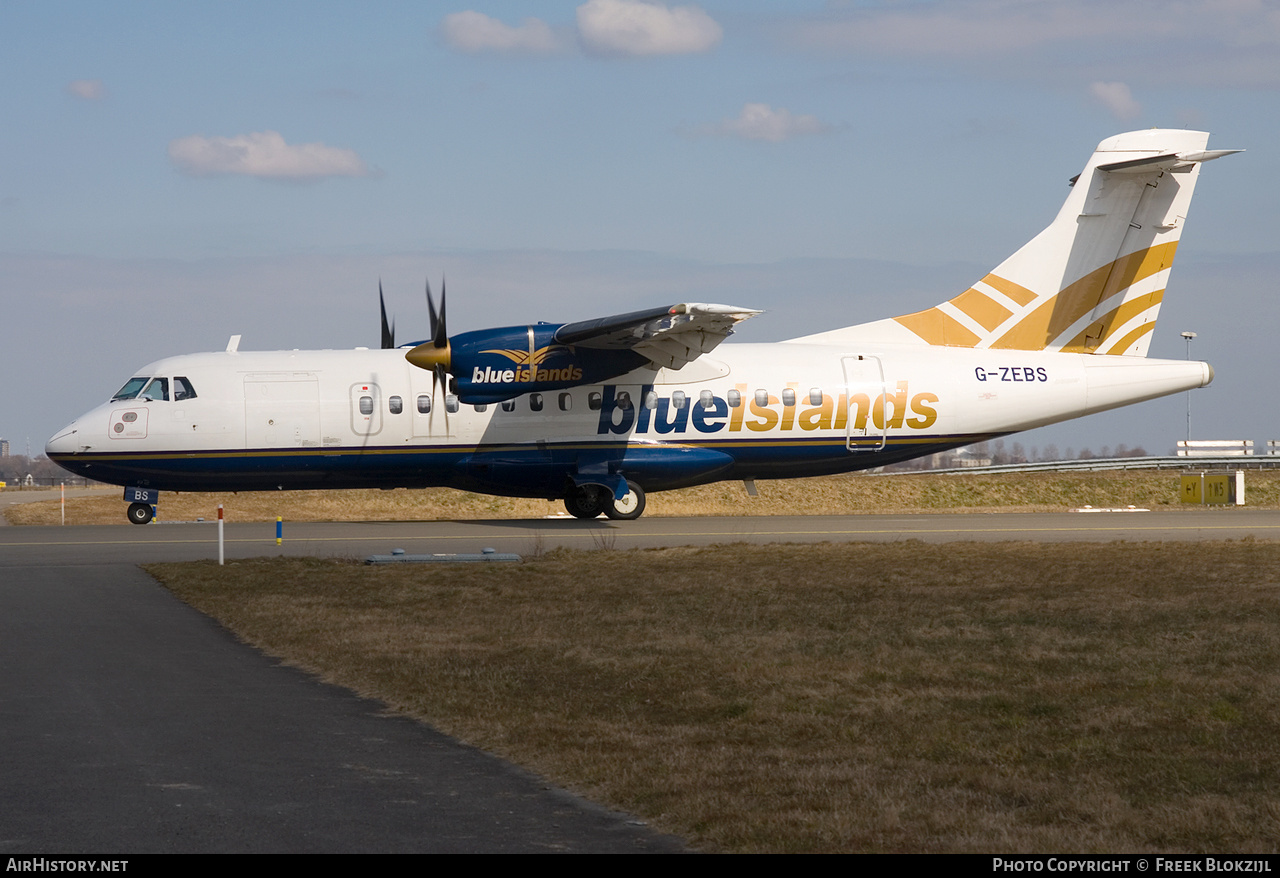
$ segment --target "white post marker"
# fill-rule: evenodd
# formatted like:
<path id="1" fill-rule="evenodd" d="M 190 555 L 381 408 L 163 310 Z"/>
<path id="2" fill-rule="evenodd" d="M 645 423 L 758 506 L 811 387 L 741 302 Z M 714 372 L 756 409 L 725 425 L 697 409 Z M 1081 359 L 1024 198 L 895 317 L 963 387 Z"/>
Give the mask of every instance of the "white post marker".
<path id="1" fill-rule="evenodd" d="M 61 525 L 65 527 L 65 483 L 60 483 L 61 507 Z"/>
<path id="2" fill-rule="evenodd" d="M 224 516 L 223 505 L 219 503 L 218 508 L 217 531 L 218 529 L 218 562 L 220 566 L 224 566 Z"/>

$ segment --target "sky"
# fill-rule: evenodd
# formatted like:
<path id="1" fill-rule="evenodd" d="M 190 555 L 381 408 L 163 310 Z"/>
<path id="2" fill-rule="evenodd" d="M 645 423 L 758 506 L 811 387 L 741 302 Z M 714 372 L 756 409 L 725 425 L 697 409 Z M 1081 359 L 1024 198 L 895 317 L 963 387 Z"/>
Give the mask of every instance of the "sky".
<path id="1" fill-rule="evenodd" d="M 220 349 L 237 333 L 243 350 L 377 346 L 379 280 L 403 341 L 428 336 L 423 281 L 448 277 L 450 330 L 595 317 L 681 301 L 722 302 L 766 311 L 741 327 L 738 340 L 773 341 L 926 308 L 963 291 L 1050 222 L 1096 144 L 1113 133 L 1155 126 L 1210 130 L 1210 147 L 1248 151 L 1204 166 L 1151 347 L 1152 357 L 1186 357 L 1181 331 L 1197 332 L 1190 354 L 1215 365 L 1215 384 L 1190 394 L 1192 438 L 1280 440 L 1268 386 L 1277 371 L 1277 139 L 1280 117 L 1280 3 L 1246 0 L 943 0 L 939 2 L 520 2 L 41 3 L 0 1 L 0 316 L 0 434 L 21 454 L 108 396 L 143 364 L 173 354 Z M 1187 394 L 1023 434 L 1024 447 L 1099 448 L 1123 444 L 1165 454 L 1187 433 Z"/>

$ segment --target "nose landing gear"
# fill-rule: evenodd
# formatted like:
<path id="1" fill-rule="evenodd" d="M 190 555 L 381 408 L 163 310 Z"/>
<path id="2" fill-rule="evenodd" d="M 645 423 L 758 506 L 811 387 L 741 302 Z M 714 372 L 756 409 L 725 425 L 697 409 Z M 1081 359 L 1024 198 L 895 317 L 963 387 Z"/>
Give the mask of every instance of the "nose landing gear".
<path id="1" fill-rule="evenodd" d="M 150 523 L 154 517 L 154 509 L 150 504 L 134 502 L 128 507 L 127 516 L 131 523 L 139 525 L 144 525 Z"/>

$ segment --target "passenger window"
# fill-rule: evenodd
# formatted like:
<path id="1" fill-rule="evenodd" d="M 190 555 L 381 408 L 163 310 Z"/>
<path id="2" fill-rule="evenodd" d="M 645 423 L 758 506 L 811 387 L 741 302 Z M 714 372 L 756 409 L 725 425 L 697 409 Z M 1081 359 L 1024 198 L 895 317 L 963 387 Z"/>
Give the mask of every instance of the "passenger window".
<path id="1" fill-rule="evenodd" d="M 168 401 L 168 380 L 165 378 L 154 378 L 142 393 L 141 398 L 154 401 Z"/>
<path id="2" fill-rule="evenodd" d="M 361 396 L 359 400 L 359 410 L 362 415 L 371 415 L 373 412 L 373 399 L 369 396 Z"/>
<path id="3" fill-rule="evenodd" d="M 543 395 L 540 393 L 531 393 L 529 396 L 529 401 L 530 411 L 539 412 L 543 410 Z"/>
<path id="4" fill-rule="evenodd" d="M 783 389 L 782 396 L 782 401 L 785 406 L 794 406 L 796 402 L 796 391 L 792 388 Z"/>
<path id="5" fill-rule="evenodd" d="M 741 394 L 737 389 L 728 391 L 727 395 L 728 403 L 731 408 L 738 408 L 741 404 Z"/>
<path id="6" fill-rule="evenodd" d="M 704 409 L 711 409 L 714 405 L 714 396 L 710 390 L 702 390 L 699 396 L 701 407 Z"/>
<path id="7" fill-rule="evenodd" d="M 602 394 L 599 392 L 593 391 L 588 394 L 588 405 L 590 410 L 597 411 L 601 409 L 602 405 Z"/>
<path id="8" fill-rule="evenodd" d="M 823 394 L 821 388 L 812 388 L 809 392 L 809 404 L 815 406 L 819 406 L 823 404 Z"/>
<path id="9" fill-rule="evenodd" d="M 430 395 L 424 394 L 420 394 L 417 398 L 416 403 L 417 411 L 422 414 L 429 414 L 431 410 L 431 399 Z"/>
<path id="10" fill-rule="evenodd" d="M 447 394 L 445 398 L 445 402 L 446 412 L 455 413 L 459 410 L 459 401 L 457 396 L 452 394 Z"/>
<path id="11" fill-rule="evenodd" d="M 686 394 L 682 391 L 674 391 L 671 398 L 673 407 L 678 410 L 684 408 L 686 404 Z"/>
<path id="12" fill-rule="evenodd" d="M 501 403 L 501 409 L 505 412 L 514 412 L 516 404 L 515 400 L 508 400 Z"/>
<path id="13" fill-rule="evenodd" d="M 390 414 L 397 415 L 403 412 L 403 402 L 401 396 L 391 396 L 388 401 L 389 405 Z"/>
<path id="14" fill-rule="evenodd" d="M 644 402 L 645 408 L 649 410 L 653 410 L 656 409 L 658 398 L 656 392 L 651 391 L 646 394 Z"/>
<path id="15" fill-rule="evenodd" d="M 487 410 L 488 405 L 481 403 L 479 404 L 474 404 L 474 408 L 476 412 L 483 412 Z"/>
<path id="16" fill-rule="evenodd" d="M 194 399 L 197 395 L 192 385 L 186 377 L 176 377 L 174 380 L 174 397 L 175 401 Z"/>
<path id="17" fill-rule="evenodd" d="M 622 391 L 617 394 L 616 402 L 617 407 L 623 410 L 630 410 L 632 407 L 631 397 L 628 391 Z"/>
<path id="18" fill-rule="evenodd" d="M 769 395 L 767 390 L 762 389 L 758 389 L 754 395 L 756 406 L 765 407 L 769 405 Z"/>
<path id="19" fill-rule="evenodd" d="M 570 393 L 566 392 L 559 394 L 558 403 L 561 411 L 570 411 L 572 407 L 572 398 Z"/>

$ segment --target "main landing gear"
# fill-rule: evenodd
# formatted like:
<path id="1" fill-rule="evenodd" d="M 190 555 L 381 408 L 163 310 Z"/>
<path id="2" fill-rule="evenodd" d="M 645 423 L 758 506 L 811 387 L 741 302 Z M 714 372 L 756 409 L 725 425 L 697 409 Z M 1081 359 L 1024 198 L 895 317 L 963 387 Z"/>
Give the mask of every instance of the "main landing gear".
<path id="1" fill-rule="evenodd" d="M 627 484 L 629 491 L 622 499 L 616 500 L 606 488 L 596 485 L 586 485 L 579 488 L 569 495 L 564 500 L 567 511 L 577 519 L 593 519 L 603 513 L 609 518 L 615 520 L 635 520 L 641 516 L 646 506 L 645 494 L 642 488 L 634 482 L 628 480 Z"/>

